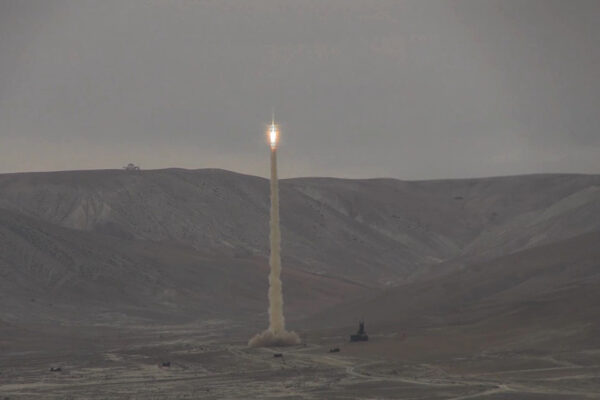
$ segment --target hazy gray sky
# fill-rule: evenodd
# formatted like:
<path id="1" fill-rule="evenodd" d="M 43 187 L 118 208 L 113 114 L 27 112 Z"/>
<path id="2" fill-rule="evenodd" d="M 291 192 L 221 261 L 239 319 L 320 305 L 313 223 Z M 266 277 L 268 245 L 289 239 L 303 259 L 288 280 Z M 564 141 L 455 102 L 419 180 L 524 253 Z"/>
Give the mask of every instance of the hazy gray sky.
<path id="1" fill-rule="evenodd" d="M 178 167 L 193 168 L 216 167 L 265 176 L 268 172 L 268 151 L 263 130 L 273 108 L 284 129 L 280 158 L 282 176 L 393 177 L 407 179 L 465 177 L 544 172 L 577 172 L 600 173 L 600 1 L 397 1 L 329 1 L 71 0 L 0 0 L 0 172 L 67 169 L 118 168 L 130 161 L 147 168 Z"/>

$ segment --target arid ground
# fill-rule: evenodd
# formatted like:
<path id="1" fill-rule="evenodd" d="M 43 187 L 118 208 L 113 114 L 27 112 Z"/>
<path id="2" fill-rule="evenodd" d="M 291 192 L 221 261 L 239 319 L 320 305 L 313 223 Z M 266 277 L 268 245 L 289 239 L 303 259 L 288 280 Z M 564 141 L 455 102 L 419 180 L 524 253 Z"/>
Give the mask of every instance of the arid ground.
<path id="1" fill-rule="evenodd" d="M 554 351 L 520 350 L 510 344 L 508 334 L 500 332 L 493 338 L 459 327 L 408 332 L 391 332 L 371 335 L 370 342 L 350 343 L 345 332 L 302 332 L 304 345 L 286 348 L 248 348 L 242 327 L 217 320 L 183 326 L 130 327 L 122 330 L 98 327 L 94 329 L 74 329 L 71 336 L 62 328 L 41 337 L 27 336 L 26 331 L 12 340 L 19 344 L 0 356 L 0 399 L 243 399 L 256 398 L 289 399 L 596 399 L 600 397 L 600 347 L 576 350 L 563 346 Z M 492 346 L 485 345 L 486 340 L 493 342 Z M 329 352 L 338 347 L 340 352 Z M 49 371 L 58 367 L 62 371 Z"/>
<path id="2" fill-rule="evenodd" d="M 248 348 L 248 339 L 267 327 L 269 189 L 267 180 L 220 170 L 167 170 L 145 171 L 76 171 L 0 175 L 0 399 L 482 399 L 600 399 L 600 175 L 539 175 L 440 181 L 357 180 L 312 178 L 281 181 L 282 275 L 287 327 L 301 335 L 303 345 L 285 348 Z M 369 342 L 348 343 L 359 319 L 365 319 Z"/>

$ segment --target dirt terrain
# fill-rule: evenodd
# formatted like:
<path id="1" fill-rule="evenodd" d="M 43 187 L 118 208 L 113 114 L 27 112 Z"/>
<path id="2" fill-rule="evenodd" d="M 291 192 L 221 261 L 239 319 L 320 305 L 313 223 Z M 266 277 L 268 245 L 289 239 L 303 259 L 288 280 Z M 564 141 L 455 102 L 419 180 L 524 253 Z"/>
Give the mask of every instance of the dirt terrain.
<path id="1" fill-rule="evenodd" d="M 283 180 L 281 190 L 284 305 L 288 327 L 301 335 L 304 345 L 289 348 L 250 349 L 246 341 L 267 326 L 268 181 L 226 171 L 173 169 L 129 173 L 125 171 L 80 171 L 0 175 L 0 399 L 241 399 L 264 398 L 311 399 L 600 399 L 600 175 L 543 175 L 440 181 L 407 182 L 389 179 L 354 180 L 314 178 Z M 364 317 L 370 340 L 366 343 L 347 343 L 359 319 Z"/>
<path id="2" fill-rule="evenodd" d="M 70 337 L 63 329 L 48 332 L 48 337 L 21 337 L 8 352 L 5 347 L 0 357 L 0 399 L 246 399 L 250 398 L 297 399 L 594 399 L 600 398 L 600 348 L 560 349 L 550 353 L 515 349 L 498 338 L 482 337 L 461 328 L 407 333 L 395 332 L 372 334 L 369 343 L 349 343 L 344 332 L 300 332 L 305 342 L 300 346 L 285 348 L 248 348 L 244 328 L 230 322 L 216 320 L 182 326 L 139 326 L 121 330 L 100 327 L 73 329 Z M 338 347 L 341 352 L 331 353 L 330 349 Z"/>

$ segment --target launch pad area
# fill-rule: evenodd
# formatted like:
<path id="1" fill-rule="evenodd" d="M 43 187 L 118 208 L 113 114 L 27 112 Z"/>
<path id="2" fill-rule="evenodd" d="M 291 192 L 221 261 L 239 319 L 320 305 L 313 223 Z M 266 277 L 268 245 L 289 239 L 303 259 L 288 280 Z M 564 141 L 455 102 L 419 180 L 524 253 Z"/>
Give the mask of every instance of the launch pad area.
<path id="1" fill-rule="evenodd" d="M 374 398 L 389 399 L 405 398 L 440 399 L 563 399 L 593 398 L 600 394 L 600 350 L 565 351 L 553 353 L 519 352 L 499 348 L 481 352 L 478 347 L 486 338 L 476 336 L 460 337 L 463 333 L 456 330 L 423 332 L 419 335 L 371 334 L 369 342 L 349 343 L 345 330 L 333 332 L 300 332 L 305 344 L 282 348 L 249 348 L 246 343 L 248 331 L 225 321 L 209 321 L 203 323 L 181 326 L 130 327 L 118 330 L 98 327 L 70 329 L 66 331 L 47 329 L 45 335 L 35 338 L 26 333 L 11 337 L 7 331 L 2 332 L 3 344 L 11 343 L 0 355 L 0 399 L 66 399 L 71 398 L 104 399 L 158 398 L 165 399 L 245 399 L 249 398 L 324 399 Z M 329 353 L 333 346 L 340 348 L 339 352 Z"/>

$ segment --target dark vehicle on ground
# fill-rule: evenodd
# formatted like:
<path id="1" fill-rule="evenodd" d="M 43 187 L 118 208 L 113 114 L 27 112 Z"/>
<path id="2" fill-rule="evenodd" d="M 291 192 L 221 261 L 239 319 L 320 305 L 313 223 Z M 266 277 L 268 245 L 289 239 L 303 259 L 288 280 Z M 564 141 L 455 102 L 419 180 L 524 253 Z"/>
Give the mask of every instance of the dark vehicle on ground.
<path id="1" fill-rule="evenodd" d="M 356 334 L 350 336 L 350 342 L 368 341 L 368 336 L 365 330 L 364 325 L 364 321 L 360 320 L 362 321 L 359 321 L 359 328 Z"/>

